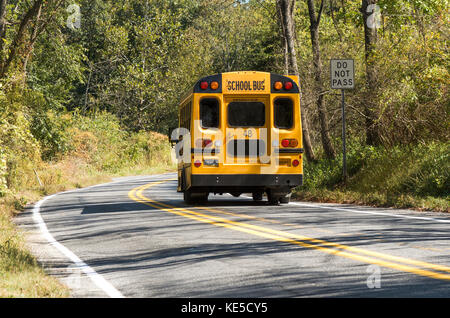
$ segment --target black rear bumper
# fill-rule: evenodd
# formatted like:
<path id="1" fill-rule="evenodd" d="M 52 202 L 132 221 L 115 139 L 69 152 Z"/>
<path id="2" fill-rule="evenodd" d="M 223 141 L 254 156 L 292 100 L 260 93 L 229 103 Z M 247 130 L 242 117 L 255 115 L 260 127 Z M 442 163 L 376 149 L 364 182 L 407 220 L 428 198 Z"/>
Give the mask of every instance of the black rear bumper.
<path id="1" fill-rule="evenodd" d="M 198 175 L 191 175 L 191 187 L 237 187 L 241 188 L 252 187 L 262 188 L 273 187 L 288 187 L 292 188 L 303 184 L 303 174 L 225 174 L 204 174 Z"/>

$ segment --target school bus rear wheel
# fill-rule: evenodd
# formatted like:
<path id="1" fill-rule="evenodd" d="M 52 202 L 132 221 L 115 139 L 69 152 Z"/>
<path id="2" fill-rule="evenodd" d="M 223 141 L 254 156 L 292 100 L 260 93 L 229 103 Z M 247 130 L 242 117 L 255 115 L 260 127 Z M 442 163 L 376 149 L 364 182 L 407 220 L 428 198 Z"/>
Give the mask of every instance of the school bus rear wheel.
<path id="1" fill-rule="evenodd" d="M 201 193 L 193 192 L 193 191 L 189 189 L 190 190 L 185 190 L 183 193 L 183 197 L 186 204 L 205 203 L 209 200 L 208 199 L 209 193 Z"/>
<path id="2" fill-rule="evenodd" d="M 273 190 L 269 189 L 268 188 L 267 193 L 268 201 L 269 205 L 279 205 L 280 197 L 279 195 L 274 193 Z"/>
<path id="3" fill-rule="evenodd" d="M 254 201 L 262 201 L 263 197 L 263 192 L 253 192 L 252 195 Z"/>
<path id="4" fill-rule="evenodd" d="M 284 204 L 288 204 L 290 201 L 290 200 L 292 193 L 290 193 L 286 195 L 280 197 L 280 203 Z"/>

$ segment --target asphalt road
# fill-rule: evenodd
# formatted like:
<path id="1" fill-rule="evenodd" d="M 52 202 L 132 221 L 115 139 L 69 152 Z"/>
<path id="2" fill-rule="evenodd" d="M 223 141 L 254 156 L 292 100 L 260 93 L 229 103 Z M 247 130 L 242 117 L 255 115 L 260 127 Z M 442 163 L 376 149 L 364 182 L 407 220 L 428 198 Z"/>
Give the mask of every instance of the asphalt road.
<path id="1" fill-rule="evenodd" d="M 269 206 L 266 201 L 254 203 L 249 197 L 211 196 L 208 204 L 194 207 L 185 205 L 181 194 L 176 192 L 175 173 L 155 176 L 122 178 L 112 183 L 55 196 L 44 202 L 40 208 L 40 214 L 53 237 L 87 264 L 126 297 L 446 297 L 450 297 L 450 218 L 448 214 L 418 212 L 406 210 L 380 209 L 350 205 L 320 204 L 298 202 L 279 206 Z"/>

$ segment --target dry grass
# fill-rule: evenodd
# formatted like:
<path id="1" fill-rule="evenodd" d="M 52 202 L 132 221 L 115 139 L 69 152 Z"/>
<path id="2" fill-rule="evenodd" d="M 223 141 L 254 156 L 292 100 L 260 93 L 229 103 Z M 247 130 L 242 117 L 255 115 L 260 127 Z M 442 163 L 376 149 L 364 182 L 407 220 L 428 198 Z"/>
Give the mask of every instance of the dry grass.
<path id="1" fill-rule="evenodd" d="M 16 198 L 7 198 L 0 201 L 0 282 L 0 297 L 23 297 L 27 298 L 42 297 L 50 297 L 52 298 L 69 296 L 69 290 L 54 278 L 48 276 L 38 264 L 36 259 L 28 250 L 25 245 L 25 241 L 23 235 L 15 226 L 12 221 L 13 216 L 24 202 Z"/>

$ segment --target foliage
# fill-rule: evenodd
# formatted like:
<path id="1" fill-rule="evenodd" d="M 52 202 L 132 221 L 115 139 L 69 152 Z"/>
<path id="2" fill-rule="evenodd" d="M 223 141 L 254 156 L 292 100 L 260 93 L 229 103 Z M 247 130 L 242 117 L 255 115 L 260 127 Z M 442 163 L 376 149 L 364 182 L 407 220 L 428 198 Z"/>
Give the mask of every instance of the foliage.
<path id="1" fill-rule="evenodd" d="M 337 193 L 346 193 L 343 197 L 356 197 L 364 203 L 375 203 L 362 199 L 368 196 L 369 198 L 378 197 L 376 203 L 386 205 L 397 205 L 406 195 L 415 200 L 422 200 L 427 201 L 429 197 L 441 200 L 439 209 L 447 210 L 450 202 L 450 142 L 435 142 L 428 144 L 421 144 L 413 146 L 378 147 L 366 146 L 360 141 L 352 140 L 349 145 L 347 159 L 349 178 L 347 184 L 342 183 L 342 155 L 334 160 L 323 159 L 313 163 L 307 163 L 304 168 L 305 182 L 304 186 L 297 189 L 298 195 L 304 197 L 314 193 L 321 193 L 322 199 L 335 197 Z M 414 207 L 416 203 L 408 203 Z"/>

